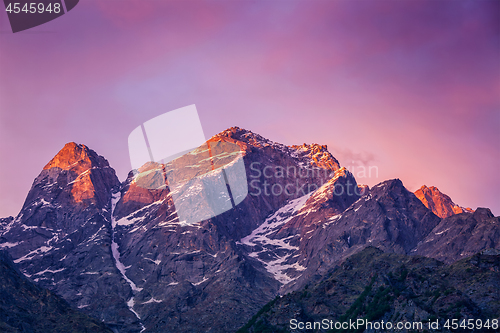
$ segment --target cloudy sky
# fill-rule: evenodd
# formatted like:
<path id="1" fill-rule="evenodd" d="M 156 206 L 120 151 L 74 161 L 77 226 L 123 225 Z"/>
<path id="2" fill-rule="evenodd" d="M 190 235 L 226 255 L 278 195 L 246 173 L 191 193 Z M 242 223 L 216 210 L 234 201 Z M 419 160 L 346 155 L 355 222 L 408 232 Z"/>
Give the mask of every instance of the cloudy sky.
<path id="1" fill-rule="evenodd" d="M 500 1 L 304 1 L 283 0 L 249 1 L 84 0 L 67 14 L 49 23 L 12 35 L 5 11 L 0 13 L 0 217 L 17 214 L 34 179 L 49 160 L 69 141 L 83 143 L 107 158 L 122 181 L 130 169 L 127 142 L 128 134 L 140 124 L 165 112 L 195 103 L 207 138 L 231 126 L 242 127 L 284 144 L 323 143 L 346 167 L 376 166 L 380 172 L 357 181 L 370 185 L 392 178 L 400 178 L 409 190 L 414 191 L 423 184 L 436 186 L 461 206 L 490 207 L 497 216 L 500 212 Z"/>

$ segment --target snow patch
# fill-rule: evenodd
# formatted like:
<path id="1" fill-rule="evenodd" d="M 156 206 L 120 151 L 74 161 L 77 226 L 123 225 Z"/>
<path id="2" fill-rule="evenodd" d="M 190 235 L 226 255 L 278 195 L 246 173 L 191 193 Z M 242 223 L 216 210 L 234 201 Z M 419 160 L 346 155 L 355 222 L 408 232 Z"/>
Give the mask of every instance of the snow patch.
<path id="1" fill-rule="evenodd" d="M 67 268 L 63 268 L 55 270 L 46 269 L 43 271 L 38 272 L 33 275 L 42 275 L 48 273 L 52 273 L 52 274 L 60 272 L 66 269 Z"/>
<path id="2" fill-rule="evenodd" d="M 143 219 L 143 217 L 125 217 L 117 221 L 117 225 L 125 226 L 133 224 L 137 222 L 138 221 L 142 221 Z"/>
<path id="3" fill-rule="evenodd" d="M 304 205 L 312 193 L 309 193 L 297 199 L 293 200 L 278 210 L 271 216 L 268 218 L 257 228 L 249 235 L 241 239 L 238 243 L 250 246 L 256 246 L 257 242 L 281 246 L 287 249 L 297 249 L 297 247 L 293 247 L 279 239 L 271 239 L 267 237 L 271 232 L 276 230 L 293 218 L 295 213 L 299 211 Z"/>
<path id="4" fill-rule="evenodd" d="M 241 239 L 238 243 L 252 247 L 260 245 L 264 247 L 272 246 L 283 250 L 287 250 L 288 253 L 278 257 L 274 260 L 266 261 L 259 258 L 259 254 L 267 251 L 267 248 L 261 251 L 249 253 L 249 256 L 255 258 L 264 264 L 267 271 L 273 275 L 276 280 L 283 284 L 287 284 L 298 277 L 293 278 L 287 275 L 287 271 L 291 269 L 298 271 L 302 271 L 306 268 L 297 263 L 289 264 L 284 263 L 290 258 L 295 258 L 294 251 L 298 250 L 298 247 L 289 244 L 290 240 L 298 235 L 294 235 L 281 239 L 277 239 L 271 238 L 273 234 L 294 217 L 302 209 L 312 193 L 310 193 L 289 202 L 264 221 L 264 223 L 257 228 L 249 235 Z M 301 214 L 307 213 L 307 211 Z"/>
<path id="5" fill-rule="evenodd" d="M 158 303 L 160 303 L 164 301 L 162 300 L 156 300 L 153 296 L 151 299 L 147 301 L 142 303 L 143 304 Z"/>
<path id="6" fill-rule="evenodd" d="M 120 256 L 119 247 L 115 240 L 115 228 L 117 224 L 114 216 L 114 212 L 117 202 L 121 199 L 121 194 L 122 193 L 118 192 L 112 195 L 111 206 L 111 217 L 112 233 L 112 237 L 111 248 L 113 257 L 115 260 L 115 265 L 120 272 L 122 276 L 127 282 L 130 286 L 134 294 L 141 291 L 143 289 L 137 287 L 134 282 L 127 277 L 126 272 L 127 266 L 126 268 L 120 260 Z M 139 314 L 134 310 L 134 306 L 135 302 L 134 300 L 134 296 L 132 296 L 127 303 L 129 309 L 139 320 L 141 327 L 141 332 L 145 331 L 145 328 L 141 321 Z"/>
<path id="7" fill-rule="evenodd" d="M 38 254 L 45 253 L 53 249 L 53 247 L 41 246 L 41 247 L 34 250 L 30 252 L 24 256 L 13 261 L 13 262 L 17 264 L 18 263 L 27 260 L 31 260 L 34 256 Z"/>
<path id="8" fill-rule="evenodd" d="M 143 332 L 146 328 L 145 327 L 140 320 L 141 320 L 140 316 L 139 315 L 134 309 L 135 302 L 134 297 L 130 297 L 132 298 L 127 302 L 127 306 L 128 306 L 130 311 L 138 318 L 141 326 L 141 331 L 139 332 Z"/>
<path id="9" fill-rule="evenodd" d="M 196 286 L 197 286 L 207 281 L 209 279 L 204 277 L 203 280 L 200 281 L 196 283 L 191 283 Z"/>
<path id="10" fill-rule="evenodd" d="M 444 230 L 439 232 L 436 232 L 435 235 L 440 235 L 450 230 L 450 228 L 448 228 Z"/>
<path id="11" fill-rule="evenodd" d="M 290 269 L 294 269 L 297 271 L 302 271 L 306 269 L 305 267 L 297 263 L 291 264 L 283 264 L 291 255 L 286 255 L 275 260 L 267 263 L 263 262 L 265 266 L 267 271 L 271 273 L 275 278 L 277 280 L 282 284 L 286 284 L 298 278 L 298 276 L 294 278 L 289 277 L 285 272 Z"/>
<path id="12" fill-rule="evenodd" d="M 0 244 L 0 248 L 10 248 L 14 247 L 18 245 L 23 242 L 17 242 L 13 243 L 8 242 Z"/>
<path id="13" fill-rule="evenodd" d="M 89 243 L 95 240 L 98 236 L 101 231 L 104 227 L 104 225 L 102 225 L 97 232 L 92 235 L 86 242 L 87 243 Z"/>
<path id="14" fill-rule="evenodd" d="M 159 265 L 161 262 L 161 260 L 157 259 L 158 260 L 154 260 L 149 258 L 143 258 L 150 261 L 156 264 L 157 265 Z"/>
<path id="15" fill-rule="evenodd" d="M 343 214 L 338 214 L 333 216 L 332 216 L 322 225 L 323 229 L 327 227 L 327 226 L 336 222 L 342 215 Z"/>
<path id="16" fill-rule="evenodd" d="M 35 229 L 38 229 L 38 226 L 29 226 L 22 224 L 21 226 L 25 232 L 25 230 Z"/>

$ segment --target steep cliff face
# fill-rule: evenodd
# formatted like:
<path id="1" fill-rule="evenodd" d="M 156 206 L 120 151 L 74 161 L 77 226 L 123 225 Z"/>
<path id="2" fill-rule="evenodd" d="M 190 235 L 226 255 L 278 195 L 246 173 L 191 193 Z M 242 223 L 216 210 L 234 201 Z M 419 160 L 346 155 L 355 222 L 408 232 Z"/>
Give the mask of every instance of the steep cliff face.
<path id="1" fill-rule="evenodd" d="M 109 207 L 111 188 L 120 185 L 115 173 L 104 158 L 85 146 L 74 143 L 68 143 L 43 169 L 39 175 L 34 181 L 23 206 L 21 213 L 16 219 L 25 225 L 56 229 L 63 228 L 67 231 L 73 232 L 81 228 L 81 217 L 86 210 L 101 210 Z M 70 207 L 75 216 L 60 215 L 61 211 L 58 207 Z"/>
<path id="2" fill-rule="evenodd" d="M 424 185 L 416 191 L 415 190 L 415 195 L 420 199 L 425 206 L 433 211 L 433 213 L 442 218 L 448 217 L 452 215 L 466 212 L 470 213 L 474 211 L 470 208 L 466 208 L 459 206 L 452 201 L 450 197 L 445 194 L 441 192 L 435 186 L 428 187 Z"/>
<path id="3" fill-rule="evenodd" d="M 36 198 L 41 193 L 46 193 L 46 190 L 40 191 L 44 187 L 52 187 L 59 186 L 59 189 L 54 189 L 54 194 L 57 193 L 59 201 L 70 200 L 74 203 L 86 206 L 93 204 L 100 208 L 104 207 L 109 204 L 109 193 L 111 188 L 118 185 L 119 183 L 114 171 L 103 157 L 98 155 L 92 150 L 85 146 L 72 142 L 65 145 L 59 152 L 43 169 L 41 173 L 35 180 L 34 186 L 28 195 L 25 205 L 30 204 L 32 198 Z"/>

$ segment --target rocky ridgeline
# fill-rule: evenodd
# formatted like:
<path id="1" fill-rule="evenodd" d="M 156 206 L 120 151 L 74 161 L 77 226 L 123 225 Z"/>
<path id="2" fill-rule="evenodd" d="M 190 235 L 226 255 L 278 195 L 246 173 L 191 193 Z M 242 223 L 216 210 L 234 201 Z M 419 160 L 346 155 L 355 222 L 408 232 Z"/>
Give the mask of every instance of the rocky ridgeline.
<path id="1" fill-rule="evenodd" d="M 60 295 L 74 308 L 103 321 L 117 332 L 234 332 L 251 318 L 261 307 L 278 294 L 301 289 L 320 280 L 348 257 L 372 245 L 384 251 L 405 255 L 418 253 L 450 263 L 482 250 L 500 248 L 498 219 L 485 209 L 477 209 L 474 214 L 461 213 L 442 219 L 412 193 L 407 191 L 400 180 L 389 180 L 371 188 L 357 184 L 355 179 L 322 145 L 285 146 L 243 129 L 233 127 L 211 138 L 208 143 L 216 147 L 227 143 L 239 147 L 247 175 L 248 195 L 234 208 L 212 218 L 193 224 L 180 222 L 168 182 L 146 187 L 143 183 L 156 184 L 156 175 L 167 172 L 174 162 L 178 169 L 192 167 L 181 178 L 190 173 L 203 174 L 203 165 L 193 165 L 196 154 L 181 157 L 169 164 L 148 163 L 139 170 L 130 173 L 124 182 L 120 183 L 105 159 L 83 145 L 67 144 L 47 165 L 36 179 L 18 216 L 0 220 L 0 246 L 9 251 L 20 270 L 32 281 Z M 174 189 L 188 195 L 193 188 L 185 186 Z"/>
<path id="2" fill-rule="evenodd" d="M 457 214 L 468 212 L 470 213 L 474 211 L 470 208 L 465 208 L 458 205 L 453 202 L 450 197 L 445 194 L 441 192 L 435 186 L 428 187 L 424 185 L 421 188 L 414 192 L 417 197 L 423 202 L 425 206 L 433 211 L 438 217 L 445 218 Z"/>

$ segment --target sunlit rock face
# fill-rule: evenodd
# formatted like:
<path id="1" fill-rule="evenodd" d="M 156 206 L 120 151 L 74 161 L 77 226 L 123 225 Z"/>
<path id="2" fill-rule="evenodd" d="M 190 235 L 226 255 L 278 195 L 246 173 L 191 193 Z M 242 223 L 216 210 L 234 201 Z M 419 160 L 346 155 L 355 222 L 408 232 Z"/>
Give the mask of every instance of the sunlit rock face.
<path id="1" fill-rule="evenodd" d="M 120 332 L 134 332 L 138 329 L 137 318 L 129 311 L 125 301 L 129 298 L 130 291 L 117 270 L 110 250 L 111 238 L 111 190 L 121 184 L 106 159 L 84 145 L 68 142 L 43 169 L 33 183 L 20 213 L 13 219 L 4 221 L 0 239 L 0 246 L 8 250 L 18 268 L 34 282 L 53 291 L 64 298 L 73 308 L 77 308 L 98 319 L 106 321 L 110 327 L 120 328 Z"/>
<path id="2" fill-rule="evenodd" d="M 102 208 L 107 204 L 110 198 L 109 193 L 111 188 L 119 184 L 118 180 L 113 169 L 109 165 L 105 158 L 96 154 L 94 151 L 85 146 L 72 142 L 66 144 L 59 152 L 43 169 L 40 175 L 35 180 L 35 184 L 40 186 L 50 186 L 54 184 L 60 185 L 65 196 L 71 198 L 74 202 L 86 205 L 95 204 Z M 31 191 L 27 198 L 37 196 L 36 188 Z"/>
<path id="3" fill-rule="evenodd" d="M 415 195 L 420 199 L 425 206 L 433 211 L 433 213 L 442 218 L 448 217 L 452 215 L 461 213 L 466 212 L 473 212 L 472 208 L 465 208 L 455 204 L 450 197 L 443 193 L 439 191 L 439 189 L 433 186 L 429 187 L 424 185 L 419 190 L 415 191 Z"/>
<path id="4" fill-rule="evenodd" d="M 102 212 L 109 208 L 112 188 L 120 184 L 115 172 L 104 158 L 85 146 L 74 143 L 68 143 L 43 169 L 35 180 L 28 194 L 20 214 L 16 217 L 16 221 L 30 227 L 40 227 L 64 231 L 70 234 L 82 228 L 82 219 L 93 214 Z"/>

